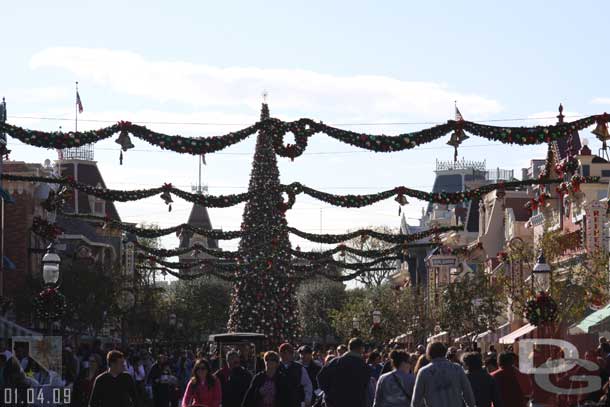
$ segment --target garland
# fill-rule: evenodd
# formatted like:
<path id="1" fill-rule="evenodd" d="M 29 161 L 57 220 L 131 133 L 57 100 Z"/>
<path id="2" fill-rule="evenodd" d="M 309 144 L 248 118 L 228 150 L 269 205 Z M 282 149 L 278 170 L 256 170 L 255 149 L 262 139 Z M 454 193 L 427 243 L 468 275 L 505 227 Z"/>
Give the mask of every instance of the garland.
<path id="1" fill-rule="evenodd" d="M 360 195 L 338 195 L 322 192 L 297 182 L 281 187 L 289 198 L 281 204 L 281 211 L 289 210 L 294 204 L 296 195 L 303 193 L 309 196 L 332 205 L 341 207 L 356 208 L 367 206 L 394 196 L 396 201 L 402 206 L 407 203 L 405 196 L 433 203 L 450 204 L 455 204 L 479 198 L 483 195 L 494 190 L 504 191 L 510 189 L 533 185 L 560 184 L 560 188 L 564 188 L 562 179 L 540 179 L 503 182 L 487 185 L 468 191 L 449 193 L 431 193 L 402 186 L 374 194 Z M 207 207 L 218 208 L 230 207 L 249 200 L 254 192 L 215 196 L 189 193 L 173 187 L 171 183 L 155 188 L 126 191 L 95 187 L 75 181 L 72 177 L 58 178 L 1 174 L 0 178 L 11 181 L 55 183 L 72 188 L 108 201 L 117 201 L 121 202 L 134 201 L 147 198 L 161 193 L 161 197 L 168 206 L 172 204 L 171 193 L 187 201 Z M 571 182 L 574 189 L 583 183 L 599 182 L 599 177 L 585 177 L 574 175 Z M 55 195 L 62 195 L 61 191 Z M 53 210 L 50 206 L 47 210 Z"/>
<path id="2" fill-rule="evenodd" d="M 67 308 L 66 301 L 64 295 L 60 293 L 58 289 L 53 287 L 49 287 L 42 290 L 34 299 L 34 308 L 36 317 L 41 320 L 58 320 L 62 318 Z"/>
<path id="3" fill-rule="evenodd" d="M 53 241 L 57 239 L 57 237 L 64 233 L 63 229 L 55 224 L 51 223 L 44 219 L 36 215 L 33 219 L 32 228 L 32 232 L 46 240 Z"/>
<path id="4" fill-rule="evenodd" d="M 339 243 L 350 240 L 357 237 L 366 238 L 370 237 L 390 243 L 404 243 L 413 242 L 436 234 L 440 234 L 451 231 L 458 231 L 463 230 L 463 226 L 450 226 L 444 227 L 432 228 L 424 231 L 408 235 L 383 233 L 368 229 L 363 229 L 344 234 L 315 234 L 302 231 L 293 227 L 287 228 L 290 233 L 310 241 L 317 243 L 324 243 L 328 244 Z M 194 227 L 188 224 L 182 224 L 172 227 L 156 229 L 148 228 L 141 228 L 112 219 L 108 217 L 86 214 L 75 214 L 60 212 L 63 216 L 80 219 L 98 221 L 104 223 L 106 227 L 110 227 L 126 231 L 134 234 L 139 237 L 148 238 L 155 238 L 171 234 L 182 231 L 187 231 L 216 240 L 229 240 L 242 237 L 242 231 L 226 231 L 208 230 L 201 228 Z"/>
<path id="5" fill-rule="evenodd" d="M 158 194 L 162 194 L 162 199 L 168 204 L 172 202 L 169 194 L 173 194 L 187 201 L 207 207 L 216 208 L 221 208 L 230 207 L 249 200 L 251 195 L 249 192 L 245 193 L 215 196 L 190 193 L 173 187 L 171 183 L 167 183 L 160 187 L 147 189 L 131 190 L 116 190 L 96 187 L 78 182 L 71 177 L 64 177 L 60 178 L 33 176 L 24 176 L 8 174 L 0 174 L 0 178 L 11 181 L 53 183 L 69 187 L 90 195 L 109 201 L 127 202 L 141 200 Z"/>
<path id="6" fill-rule="evenodd" d="M 333 138 L 345 143 L 376 152 L 390 152 L 410 149 L 433 141 L 451 132 L 466 132 L 487 139 L 507 144 L 532 145 L 552 142 L 584 129 L 594 124 L 604 125 L 610 121 L 610 115 L 606 113 L 589 116 L 575 121 L 546 126 L 522 127 L 492 126 L 461 120 L 450 120 L 446 123 L 415 132 L 401 134 L 394 136 L 365 134 L 341 129 L 305 118 L 290 123 L 274 118 L 265 118 L 255 124 L 241 130 L 221 136 L 202 138 L 194 138 L 175 136 L 154 132 L 142 126 L 123 121 L 101 129 L 82 132 L 46 132 L 27 129 L 6 123 L 0 123 L 0 131 L 18 139 L 24 143 L 40 147 L 60 149 L 76 147 L 106 139 L 117 133 L 121 133 L 117 141 L 124 151 L 134 147 L 129 138 L 129 134 L 161 148 L 177 152 L 198 155 L 219 151 L 245 139 L 259 130 L 267 132 L 272 135 L 275 152 L 279 155 L 293 159 L 303 153 L 307 147 L 309 138 L 316 133 L 324 133 Z M 290 131 L 295 137 L 295 144 L 284 144 L 284 135 Z"/>
<path id="7" fill-rule="evenodd" d="M 124 151 L 133 147 L 129 138 L 128 133 L 158 147 L 176 152 L 197 155 L 216 152 L 244 140 L 256 132 L 261 126 L 260 122 L 238 131 L 219 136 L 200 138 L 191 138 L 178 135 L 174 136 L 152 131 L 143 126 L 134 124 L 127 121 L 121 121 L 116 124 L 101 129 L 82 132 L 62 132 L 58 131 L 48 132 L 27 129 L 6 123 L 0 123 L 0 132 L 4 132 L 26 144 L 39 147 L 59 149 L 71 148 L 97 142 L 110 137 L 114 134 L 121 133 L 117 141 Z"/>
<path id="8" fill-rule="evenodd" d="M 448 227 L 436 227 L 420 232 L 406 235 L 400 234 L 391 234 L 383 233 L 368 229 L 363 229 L 343 234 L 317 234 L 304 232 L 292 227 L 288 227 L 289 232 L 307 240 L 318 243 L 323 243 L 328 244 L 339 243 L 359 237 L 365 239 L 369 237 L 391 243 L 405 243 L 412 242 L 434 235 L 452 231 L 459 231 L 463 230 L 463 226 L 450 226 Z"/>
<path id="9" fill-rule="evenodd" d="M 541 291 L 537 294 L 535 298 L 527 301 L 525 309 L 525 317 L 532 325 L 537 326 L 555 321 L 558 311 L 556 302 L 546 293 Z"/>
<path id="10" fill-rule="evenodd" d="M 374 194 L 360 195 L 336 195 L 319 191 L 296 182 L 284 187 L 294 194 L 304 193 L 314 198 L 332 205 L 351 208 L 357 208 L 371 205 L 377 202 L 396 196 L 395 200 L 401 205 L 407 204 L 405 197 L 406 196 L 433 203 L 450 204 L 455 204 L 480 198 L 481 196 L 494 190 L 502 190 L 511 189 L 534 185 L 560 184 L 564 179 L 533 179 L 517 181 L 502 182 L 486 185 L 472 190 L 452 193 L 443 192 L 437 193 L 433 193 L 412 189 L 402 186 Z M 599 177 L 583 177 L 579 176 L 579 183 L 586 183 L 599 182 Z"/>
<path id="11" fill-rule="evenodd" d="M 238 238 L 242 236 L 242 231 L 229 231 L 209 230 L 192 226 L 185 223 L 171 227 L 158 229 L 137 227 L 131 224 L 120 222 L 109 217 L 86 214 L 76 214 L 60 212 L 62 216 L 79 219 L 102 222 L 105 225 L 102 227 L 109 227 L 129 232 L 134 234 L 139 237 L 146 238 L 155 238 L 179 232 L 181 233 L 185 231 L 204 236 L 216 240 L 229 240 Z"/>

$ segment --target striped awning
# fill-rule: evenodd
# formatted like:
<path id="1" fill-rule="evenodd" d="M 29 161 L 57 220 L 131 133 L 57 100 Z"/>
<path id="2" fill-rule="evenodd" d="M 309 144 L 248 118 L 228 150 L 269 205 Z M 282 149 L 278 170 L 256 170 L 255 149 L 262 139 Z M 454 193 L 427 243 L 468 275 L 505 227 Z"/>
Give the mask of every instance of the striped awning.
<path id="1" fill-rule="evenodd" d="M 536 330 L 536 326 L 529 323 L 504 336 L 498 341 L 502 344 L 512 344 L 520 339 L 525 337 L 529 337 L 534 330 Z"/>
<path id="2" fill-rule="evenodd" d="M 5 318 L 0 317 L 0 338 L 6 339 L 10 339 L 16 336 L 44 336 L 39 333 L 26 328 L 19 325 Z"/>
<path id="3" fill-rule="evenodd" d="M 445 331 L 443 331 L 439 333 L 430 337 L 428 337 L 427 341 L 428 343 L 433 342 L 448 342 L 449 340 L 449 333 Z"/>
<path id="4" fill-rule="evenodd" d="M 507 335 L 511 332 L 510 327 L 510 323 L 507 322 L 494 330 L 489 330 L 480 334 L 476 336 L 475 341 L 479 343 L 488 343 L 490 344 L 499 343 L 499 339 Z"/>

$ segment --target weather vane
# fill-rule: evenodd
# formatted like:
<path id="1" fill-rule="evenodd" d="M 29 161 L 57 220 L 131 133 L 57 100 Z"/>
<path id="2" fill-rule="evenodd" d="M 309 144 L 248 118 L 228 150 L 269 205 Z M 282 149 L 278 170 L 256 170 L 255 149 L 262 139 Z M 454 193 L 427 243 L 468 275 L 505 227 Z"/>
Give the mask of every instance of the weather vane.
<path id="1" fill-rule="evenodd" d="M 263 99 L 263 103 L 267 103 L 268 92 L 265 90 L 264 90 L 262 95 Z"/>

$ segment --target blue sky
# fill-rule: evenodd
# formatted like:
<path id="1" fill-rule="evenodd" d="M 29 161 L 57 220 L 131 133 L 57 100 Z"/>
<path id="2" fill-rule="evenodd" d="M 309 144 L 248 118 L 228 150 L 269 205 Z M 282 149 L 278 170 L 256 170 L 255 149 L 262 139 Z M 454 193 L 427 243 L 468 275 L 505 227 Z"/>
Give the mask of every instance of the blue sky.
<path id="1" fill-rule="evenodd" d="M 146 124 L 151 128 L 173 134 L 203 136 L 224 133 L 257 120 L 262 91 L 267 90 L 272 115 L 286 119 L 309 117 L 331 123 L 442 122 L 452 117 L 454 99 L 467 120 L 526 119 L 500 122 L 507 125 L 528 125 L 553 122 L 541 118 L 554 117 L 561 101 L 570 117 L 610 111 L 610 90 L 605 81 L 610 60 L 607 51 L 607 18 L 610 6 L 604 2 L 468 2 L 269 1 L 265 2 L 55 1 L 20 1 L 2 5 L 2 48 L 0 96 L 6 95 L 11 123 L 39 129 L 73 129 L 74 81 L 79 81 L 85 111 L 80 117 L 80 129 L 106 126 L 106 121 L 231 123 L 237 125 Z M 388 155 L 369 153 L 317 135 L 313 140 L 306 155 L 292 162 L 281 158 L 282 182 L 298 181 L 334 193 L 369 193 L 399 185 L 431 189 L 435 159 L 450 160 L 454 154 L 444 139 L 415 150 Z M 109 187 L 127 189 L 158 185 L 166 181 L 187 188 L 196 180 L 196 158 L 157 150 L 143 142 L 136 142 L 136 151 L 128 151 L 123 167 L 118 165 L 118 145 L 109 140 L 96 145 L 96 157 Z M 333 232 L 369 225 L 398 226 L 397 205 L 391 200 L 362 210 L 336 209 L 301 196 L 287 218 L 291 224 L 305 230 Z M 240 192 L 247 186 L 253 150 L 253 140 L 208 157 L 205 177 L 212 194 Z M 544 157 L 544 147 L 509 147 L 472 137 L 459 152 L 465 159 L 486 159 L 489 168 L 520 169 L 532 158 Z M 178 200 L 171 214 L 157 197 L 138 203 L 118 205 L 124 220 L 153 222 L 166 226 L 186 221 L 190 205 Z M 56 157 L 53 151 L 31 148 L 9 140 L 13 159 L 37 162 Z M 227 230 L 239 228 L 242 208 L 210 210 L 214 226 Z M 375 133 L 412 131 L 429 125 L 391 125 L 341 126 Z M 413 201 L 407 208 L 408 217 L 416 218 L 424 204 Z M 599 145 L 587 131 L 583 132 L 595 152 Z M 172 248 L 178 240 L 168 236 L 163 243 Z M 24 117 L 62 118 L 66 120 L 43 120 Z M 223 246 L 231 250 L 238 243 L 234 240 Z"/>

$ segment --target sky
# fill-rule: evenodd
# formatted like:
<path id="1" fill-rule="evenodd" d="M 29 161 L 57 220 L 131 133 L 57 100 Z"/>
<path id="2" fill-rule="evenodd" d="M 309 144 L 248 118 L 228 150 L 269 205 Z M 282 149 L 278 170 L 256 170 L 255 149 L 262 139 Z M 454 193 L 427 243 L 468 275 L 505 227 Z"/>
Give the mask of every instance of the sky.
<path id="1" fill-rule="evenodd" d="M 610 60 L 607 51 L 607 19 L 610 3 L 598 1 L 511 2 L 397 1 L 171 1 L 55 1 L 6 2 L 0 9 L 2 36 L 0 67 L 0 96 L 6 97 L 9 123 L 40 130 L 74 130 L 75 80 L 78 84 L 85 111 L 79 116 L 79 130 L 103 127 L 123 119 L 158 131 L 196 137 L 222 134 L 251 125 L 257 120 L 265 91 L 272 116 L 287 120 L 307 117 L 344 128 L 372 133 L 396 134 L 421 129 L 453 118 L 455 100 L 465 119 L 514 126 L 554 123 L 559 103 L 563 103 L 568 120 L 610 110 L 610 88 L 605 81 Z M 387 154 L 368 152 L 316 134 L 304 155 L 294 160 L 279 158 L 282 183 L 298 182 L 332 193 L 371 193 L 401 185 L 428 191 L 432 188 L 436 160 L 453 160 L 453 151 L 445 138 L 412 150 Z M 158 186 L 166 182 L 188 190 L 197 180 L 197 157 L 164 151 L 134 138 L 135 149 L 126 152 L 123 166 L 119 165 L 119 147 L 112 138 L 95 145 L 95 156 L 108 188 L 132 189 Z M 289 224 L 306 231 L 332 233 L 370 226 L 399 227 L 398 205 L 392 199 L 363 209 L 335 208 L 301 195 L 287 215 Z M 208 156 L 203 178 L 211 194 L 238 193 L 247 189 L 255 138 Z M 508 146 L 471 136 L 459 150 L 460 158 L 486 161 L 488 168 L 514 169 L 516 174 L 534 158 L 545 158 L 545 146 Z M 157 196 L 143 201 L 117 205 L 123 221 L 155 223 L 164 227 L 186 222 L 192 204 L 176 199 L 171 213 Z M 46 159 L 57 159 L 56 151 L 26 146 L 9 137 L 10 159 L 41 163 Z M 213 226 L 225 230 L 240 229 L 243 206 L 209 210 Z M 409 223 L 416 224 L 425 204 L 412 199 L 405 209 Z M 580 133 L 595 152 L 600 147 L 589 129 Z M 169 249 L 178 245 L 177 237 L 167 236 L 162 244 Z M 293 243 L 307 250 L 318 246 L 294 238 Z M 220 242 L 223 249 L 235 250 L 238 240 Z"/>

